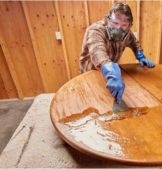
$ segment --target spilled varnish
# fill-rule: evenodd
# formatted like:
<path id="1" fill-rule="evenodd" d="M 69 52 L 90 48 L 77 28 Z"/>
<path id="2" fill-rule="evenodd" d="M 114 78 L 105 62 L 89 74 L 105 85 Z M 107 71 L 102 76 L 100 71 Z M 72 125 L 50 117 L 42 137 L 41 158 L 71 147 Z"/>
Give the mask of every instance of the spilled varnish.
<path id="1" fill-rule="evenodd" d="M 66 133 L 76 141 L 92 149 L 92 150 L 108 154 L 110 156 L 120 157 L 125 158 L 129 158 L 129 147 L 133 145 L 134 147 L 135 145 L 135 141 L 138 139 L 134 136 L 132 137 L 126 136 L 120 132 L 120 128 L 118 128 L 118 124 L 114 125 L 112 123 L 117 122 L 125 120 L 138 118 L 142 116 L 146 116 L 149 111 L 149 107 L 144 107 L 142 108 L 130 108 L 125 112 L 116 113 L 108 112 L 104 114 L 100 115 L 97 110 L 96 110 L 92 108 L 88 109 L 81 114 L 76 114 L 60 120 L 60 122 L 66 129 Z"/>

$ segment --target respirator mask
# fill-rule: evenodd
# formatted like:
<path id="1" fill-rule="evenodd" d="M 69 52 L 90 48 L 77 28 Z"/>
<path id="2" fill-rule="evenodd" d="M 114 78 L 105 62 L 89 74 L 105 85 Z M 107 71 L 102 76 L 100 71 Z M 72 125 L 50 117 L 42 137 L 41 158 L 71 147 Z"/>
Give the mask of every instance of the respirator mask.
<path id="1" fill-rule="evenodd" d="M 123 40 L 126 35 L 128 32 L 130 28 L 130 24 L 128 20 L 128 17 L 127 16 L 123 14 L 119 14 L 117 15 L 114 13 L 113 12 L 109 18 L 108 16 L 108 22 L 107 31 L 110 38 L 111 39 L 115 41 Z"/>
<path id="2" fill-rule="evenodd" d="M 111 39 L 115 41 L 123 40 L 125 36 L 128 32 L 129 31 L 126 31 L 121 28 L 116 28 L 108 27 L 108 32 Z"/>

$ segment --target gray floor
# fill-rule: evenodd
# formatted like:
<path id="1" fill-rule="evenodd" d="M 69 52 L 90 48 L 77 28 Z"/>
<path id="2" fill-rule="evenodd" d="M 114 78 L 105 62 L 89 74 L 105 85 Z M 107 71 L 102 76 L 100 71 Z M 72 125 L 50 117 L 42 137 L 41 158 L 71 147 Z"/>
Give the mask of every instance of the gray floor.
<path id="1" fill-rule="evenodd" d="M 31 100 L 22 100 L 0 101 L 0 155 L 6 145 L 13 134 L 15 130 L 25 115 L 27 111 L 31 105 L 33 101 L 33 99 L 29 99 Z"/>

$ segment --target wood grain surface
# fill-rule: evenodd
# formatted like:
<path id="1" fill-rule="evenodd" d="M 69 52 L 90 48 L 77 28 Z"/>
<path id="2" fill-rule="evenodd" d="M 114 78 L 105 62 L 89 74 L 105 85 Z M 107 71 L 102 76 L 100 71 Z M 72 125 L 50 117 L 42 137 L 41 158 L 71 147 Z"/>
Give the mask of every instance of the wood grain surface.
<path id="1" fill-rule="evenodd" d="M 152 91 L 155 88 L 151 88 L 150 91 L 142 84 L 134 79 L 135 74 L 142 75 L 136 70 L 138 66 L 137 65 L 132 67 L 132 73 L 134 69 L 134 76 L 128 75 L 127 71 L 122 71 L 122 76 L 126 84 L 126 88 L 123 97 L 123 99 L 129 108 L 126 112 L 113 113 L 112 108 L 114 99 L 105 87 L 105 81 L 102 77 L 101 73 L 97 71 L 90 71 L 76 77 L 61 87 L 54 97 L 51 103 L 51 113 L 50 113 L 53 124 L 61 138 L 77 150 L 92 156 L 115 160 L 121 162 L 140 165 L 158 165 L 162 164 L 162 142 L 161 144 L 162 136 L 162 119 L 161 115 L 162 111 L 160 102 L 154 95 Z M 156 68 L 149 70 L 140 68 L 142 72 L 148 71 L 148 74 L 158 74 L 158 65 Z M 149 75 L 144 77 L 149 79 Z M 156 79 L 152 83 L 156 83 Z"/>
<path id="2" fill-rule="evenodd" d="M 155 68 L 151 69 L 144 68 L 136 64 L 124 64 L 126 65 L 122 65 L 122 69 L 126 71 L 127 73 L 128 74 L 137 82 L 147 90 L 161 102 L 162 102 L 162 69 L 162 65 L 156 65 Z"/>

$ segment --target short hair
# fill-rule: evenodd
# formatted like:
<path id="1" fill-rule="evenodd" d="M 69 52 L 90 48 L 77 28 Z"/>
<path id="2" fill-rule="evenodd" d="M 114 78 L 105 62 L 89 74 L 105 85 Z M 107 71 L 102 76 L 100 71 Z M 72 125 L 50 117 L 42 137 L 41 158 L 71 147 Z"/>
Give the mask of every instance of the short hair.
<path id="1" fill-rule="evenodd" d="M 108 16 L 110 19 L 111 14 L 114 13 L 116 14 L 117 13 L 125 14 L 128 18 L 128 20 L 132 25 L 133 21 L 133 16 L 131 10 L 131 9 L 128 4 L 121 2 L 114 2 L 112 7 L 109 12 Z"/>

